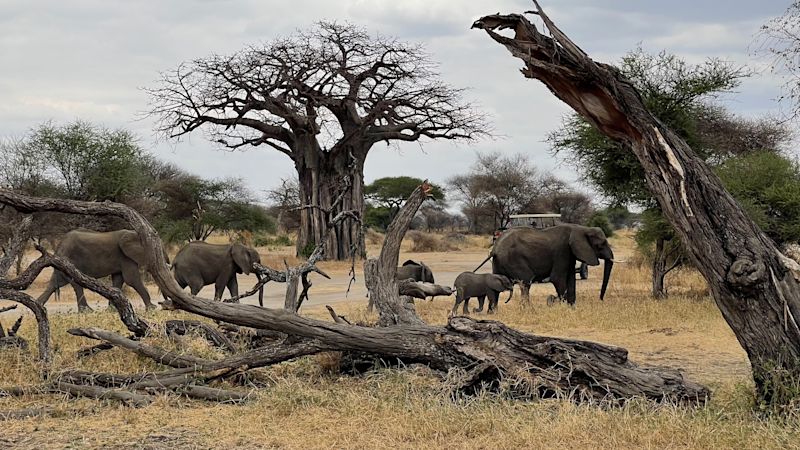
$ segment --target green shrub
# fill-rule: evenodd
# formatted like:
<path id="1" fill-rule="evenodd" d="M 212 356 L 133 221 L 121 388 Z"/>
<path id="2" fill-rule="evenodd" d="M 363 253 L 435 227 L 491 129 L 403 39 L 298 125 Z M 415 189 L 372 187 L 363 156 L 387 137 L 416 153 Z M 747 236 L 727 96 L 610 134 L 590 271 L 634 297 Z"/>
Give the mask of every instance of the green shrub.
<path id="1" fill-rule="evenodd" d="M 257 247 L 282 247 L 294 245 L 294 243 L 289 236 L 285 235 L 270 236 L 263 234 L 258 234 L 253 239 L 253 245 Z"/>
<path id="2" fill-rule="evenodd" d="M 613 236 L 613 229 L 607 215 L 604 212 L 598 211 L 591 216 L 587 222 L 587 226 L 592 227 L 596 227 L 601 228 L 607 238 Z"/>

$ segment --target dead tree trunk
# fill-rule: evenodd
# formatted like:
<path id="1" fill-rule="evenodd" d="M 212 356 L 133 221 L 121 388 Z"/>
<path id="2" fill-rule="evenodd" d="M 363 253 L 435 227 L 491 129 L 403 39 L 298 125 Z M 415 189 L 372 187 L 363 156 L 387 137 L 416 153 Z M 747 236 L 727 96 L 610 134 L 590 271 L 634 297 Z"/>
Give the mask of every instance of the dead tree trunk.
<path id="1" fill-rule="evenodd" d="M 392 241 L 378 259 L 370 263 L 376 281 L 389 283 L 393 288 L 385 293 L 382 287 L 375 302 L 386 322 L 397 325 L 375 328 L 309 319 L 285 310 L 275 310 L 249 305 L 220 302 L 189 295 L 179 287 L 167 267 L 159 238 L 149 223 L 134 210 L 124 205 L 35 198 L 0 190 L 0 203 L 12 206 L 22 212 L 48 211 L 119 217 L 126 220 L 138 234 L 146 251 L 147 269 L 164 293 L 181 309 L 223 322 L 286 334 L 290 338 L 281 344 L 264 347 L 215 362 L 186 360 L 194 365 L 151 377 L 146 384 L 185 383 L 187 379 L 207 380 L 241 373 L 249 369 L 323 351 L 352 351 L 428 365 L 434 369 L 459 373 L 459 389 L 470 393 L 485 387 L 497 388 L 503 379 L 513 379 L 515 388 L 531 396 L 566 396 L 579 400 L 619 402 L 634 397 L 703 404 L 710 393 L 706 388 L 686 380 L 676 370 L 638 366 L 627 359 L 627 351 L 620 348 L 589 342 L 538 336 L 519 332 L 495 321 L 477 321 L 463 317 L 452 317 L 446 327 L 426 325 L 401 301 L 394 278 L 399 243 Z M 175 360 L 170 355 L 97 330 L 74 332 L 111 341 L 116 345 L 127 346 L 142 354 L 166 362 Z M 401 238 L 405 225 L 427 195 L 427 187 L 419 187 L 401 211 L 390 235 Z M 129 389 L 144 387 L 138 380 Z"/>
<path id="2" fill-rule="evenodd" d="M 558 97 L 610 138 L 627 141 L 644 169 L 647 183 L 667 218 L 686 247 L 692 261 L 707 280 L 716 303 L 749 356 L 759 396 L 765 402 L 780 405 L 787 404 L 798 395 L 795 387 L 800 381 L 800 330 L 796 318 L 800 317 L 800 288 L 783 261 L 783 256 L 740 207 L 705 163 L 697 157 L 683 140 L 649 113 L 636 89 L 612 66 L 595 62 L 554 25 L 534 0 L 539 15 L 552 37 L 543 35 L 522 15 L 490 15 L 477 20 L 472 27 L 482 29 L 524 63 L 523 76 L 540 80 Z M 494 31 L 498 29 L 513 29 L 514 37 L 510 39 Z"/>

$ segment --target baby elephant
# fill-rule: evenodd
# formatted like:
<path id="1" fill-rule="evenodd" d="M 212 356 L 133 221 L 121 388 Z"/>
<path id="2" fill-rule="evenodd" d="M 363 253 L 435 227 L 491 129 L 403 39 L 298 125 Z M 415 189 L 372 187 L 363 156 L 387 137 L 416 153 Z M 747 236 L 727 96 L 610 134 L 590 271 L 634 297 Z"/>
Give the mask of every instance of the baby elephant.
<path id="1" fill-rule="evenodd" d="M 488 313 L 492 314 L 496 311 L 500 292 L 507 291 L 513 291 L 513 282 L 507 277 L 503 275 L 493 274 L 478 274 L 471 272 L 464 272 L 459 275 L 454 282 L 454 286 L 456 290 L 456 296 L 455 303 L 450 314 L 451 316 L 455 315 L 458 305 L 463 302 L 463 315 L 469 315 L 468 305 L 469 299 L 473 297 L 477 297 L 479 302 L 479 307 L 473 312 L 482 312 L 485 299 L 485 297 L 489 296 L 489 302 Z"/>

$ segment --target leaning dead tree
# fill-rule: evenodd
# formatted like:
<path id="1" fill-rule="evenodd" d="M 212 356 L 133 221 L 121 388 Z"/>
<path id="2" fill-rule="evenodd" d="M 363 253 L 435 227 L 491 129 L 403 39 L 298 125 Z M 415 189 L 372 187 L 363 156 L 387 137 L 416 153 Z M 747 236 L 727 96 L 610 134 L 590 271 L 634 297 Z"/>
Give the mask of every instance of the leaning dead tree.
<path id="1" fill-rule="evenodd" d="M 559 29 L 535 2 L 537 11 L 531 12 L 540 18 L 550 35 L 543 34 L 524 16 L 516 14 L 486 16 L 476 21 L 472 27 L 482 29 L 524 63 L 523 76 L 540 80 L 558 97 L 607 136 L 627 143 L 643 167 L 648 187 L 657 199 L 665 215 L 685 245 L 693 263 L 707 280 L 716 303 L 749 356 L 758 393 L 763 402 L 785 406 L 797 398 L 797 386 L 800 380 L 800 288 L 789 269 L 790 263 L 739 206 L 710 169 L 683 140 L 649 113 L 636 89 L 615 67 L 594 61 Z M 504 29 L 511 29 L 514 37 L 507 37 L 497 32 Z"/>
<path id="2" fill-rule="evenodd" d="M 284 309 L 277 310 L 242 304 L 220 302 L 193 296 L 180 289 L 167 268 L 159 237 L 150 224 L 135 211 L 125 205 L 35 198 L 0 190 L 0 202 L 25 213 L 43 211 L 115 217 L 127 221 L 138 234 L 146 251 L 147 269 L 162 290 L 178 308 L 226 324 L 226 329 L 246 327 L 274 335 L 276 339 L 252 349 L 215 361 L 172 353 L 108 331 L 92 328 L 69 330 L 73 334 L 128 349 L 170 367 L 162 372 L 142 374 L 108 374 L 73 371 L 59 375 L 59 385 L 47 384 L 42 389 L 65 389 L 89 385 L 100 390 L 85 395 L 112 396 L 133 404 L 146 404 L 152 397 L 131 397 L 130 394 L 147 395 L 146 389 L 170 389 L 196 396 L 204 395 L 203 384 L 220 379 L 236 379 L 251 369 L 325 351 L 343 351 L 412 363 L 419 363 L 450 374 L 457 391 L 470 393 L 485 389 L 498 389 L 505 382 L 515 390 L 515 394 L 535 397 L 566 396 L 577 400 L 621 402 L 631 398 L 646 398 L 658 401 L 704 403 L 710 393 L 706 388 L 685 379 L 678 370 L 640 366 L 628 360 L 626 349 L 590 342 L 532 335 L 514 330 L 496 321 L 478 321 L 465 317 L 452 317 L 446 326 L 427 325 L 417 314 L 406 296 L 401 296 L 395 277 L 400 242 L 416 211 L 426 196 L 427 186 L 420 186 L 410 197 L 391 226 L 379 258 L 366 262 L 367 282 L 381 318 L 379 327 L 351 325 L 330 309 L 333 322 L 310 319 Z M 214 395 L 233 398 L 240 394 L 225 391 Z M 7 396 L 19 390 L 8 389 Z"/>
<path id="3" fill-rule="evenodd" d="M 326 211 L 355 211 L 361 215 L 364 209 L 363 172 L 365 159 L 375 144 L 436 139 L 470 141 L 487 134 L 488 127 L 482 114 L 471 104 L 462 100 L 463 91 L 446 85 L 439 77 L 432 62 L 422 48 L 370 33 L 353 25 L 321 22 L 313 28 L 263 45 L 251 46 L 230 56 L 213 56 L 182 64 L 175 70 L 164 74 L 160 85 L 149 91 L 153 102 L 151 114 L 159 120 L 159 131 L 170 138 L 178 138 L 202 129 L 226 149 L 239 149 L 255 146 L 268 147 L 291 157 L 299 177 L 300 204 L 312 206 L 300 210 L 300 228 L 297 244 L 298 254 L 315 246 L 327 235 L 327 259 L 349 259 L 351 245 L 357 245 L 360 256 L 364 254 L 364 244 L 357 224 L 348 221 L 337 224 L 333 233 L 327 233 Z M 353 166 L 355 175 L 347 196 L 337 208 L 333 208 L 338 180 L 351 173 Z"/>

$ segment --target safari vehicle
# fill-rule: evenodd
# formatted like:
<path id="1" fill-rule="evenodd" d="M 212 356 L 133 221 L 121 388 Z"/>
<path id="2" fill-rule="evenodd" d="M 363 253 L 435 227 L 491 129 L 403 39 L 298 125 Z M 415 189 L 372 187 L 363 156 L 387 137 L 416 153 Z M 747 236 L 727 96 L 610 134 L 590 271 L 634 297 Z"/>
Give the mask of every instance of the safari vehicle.
<path id="1" fill-rule="evenodd" d="M 561 215 L 550 213 L 548 214 L 518 214 L 509 216 L 508 226 L 499 228 L 493 233 L 493 244 L 508 228 L 525 227 L 529 227 L 537 229 L 544 229 L 561 224 Z M 588 279 L 588 265 L 584 263 L 580 263 L 576 265 L 575 272 L 583 279 Z"/>

